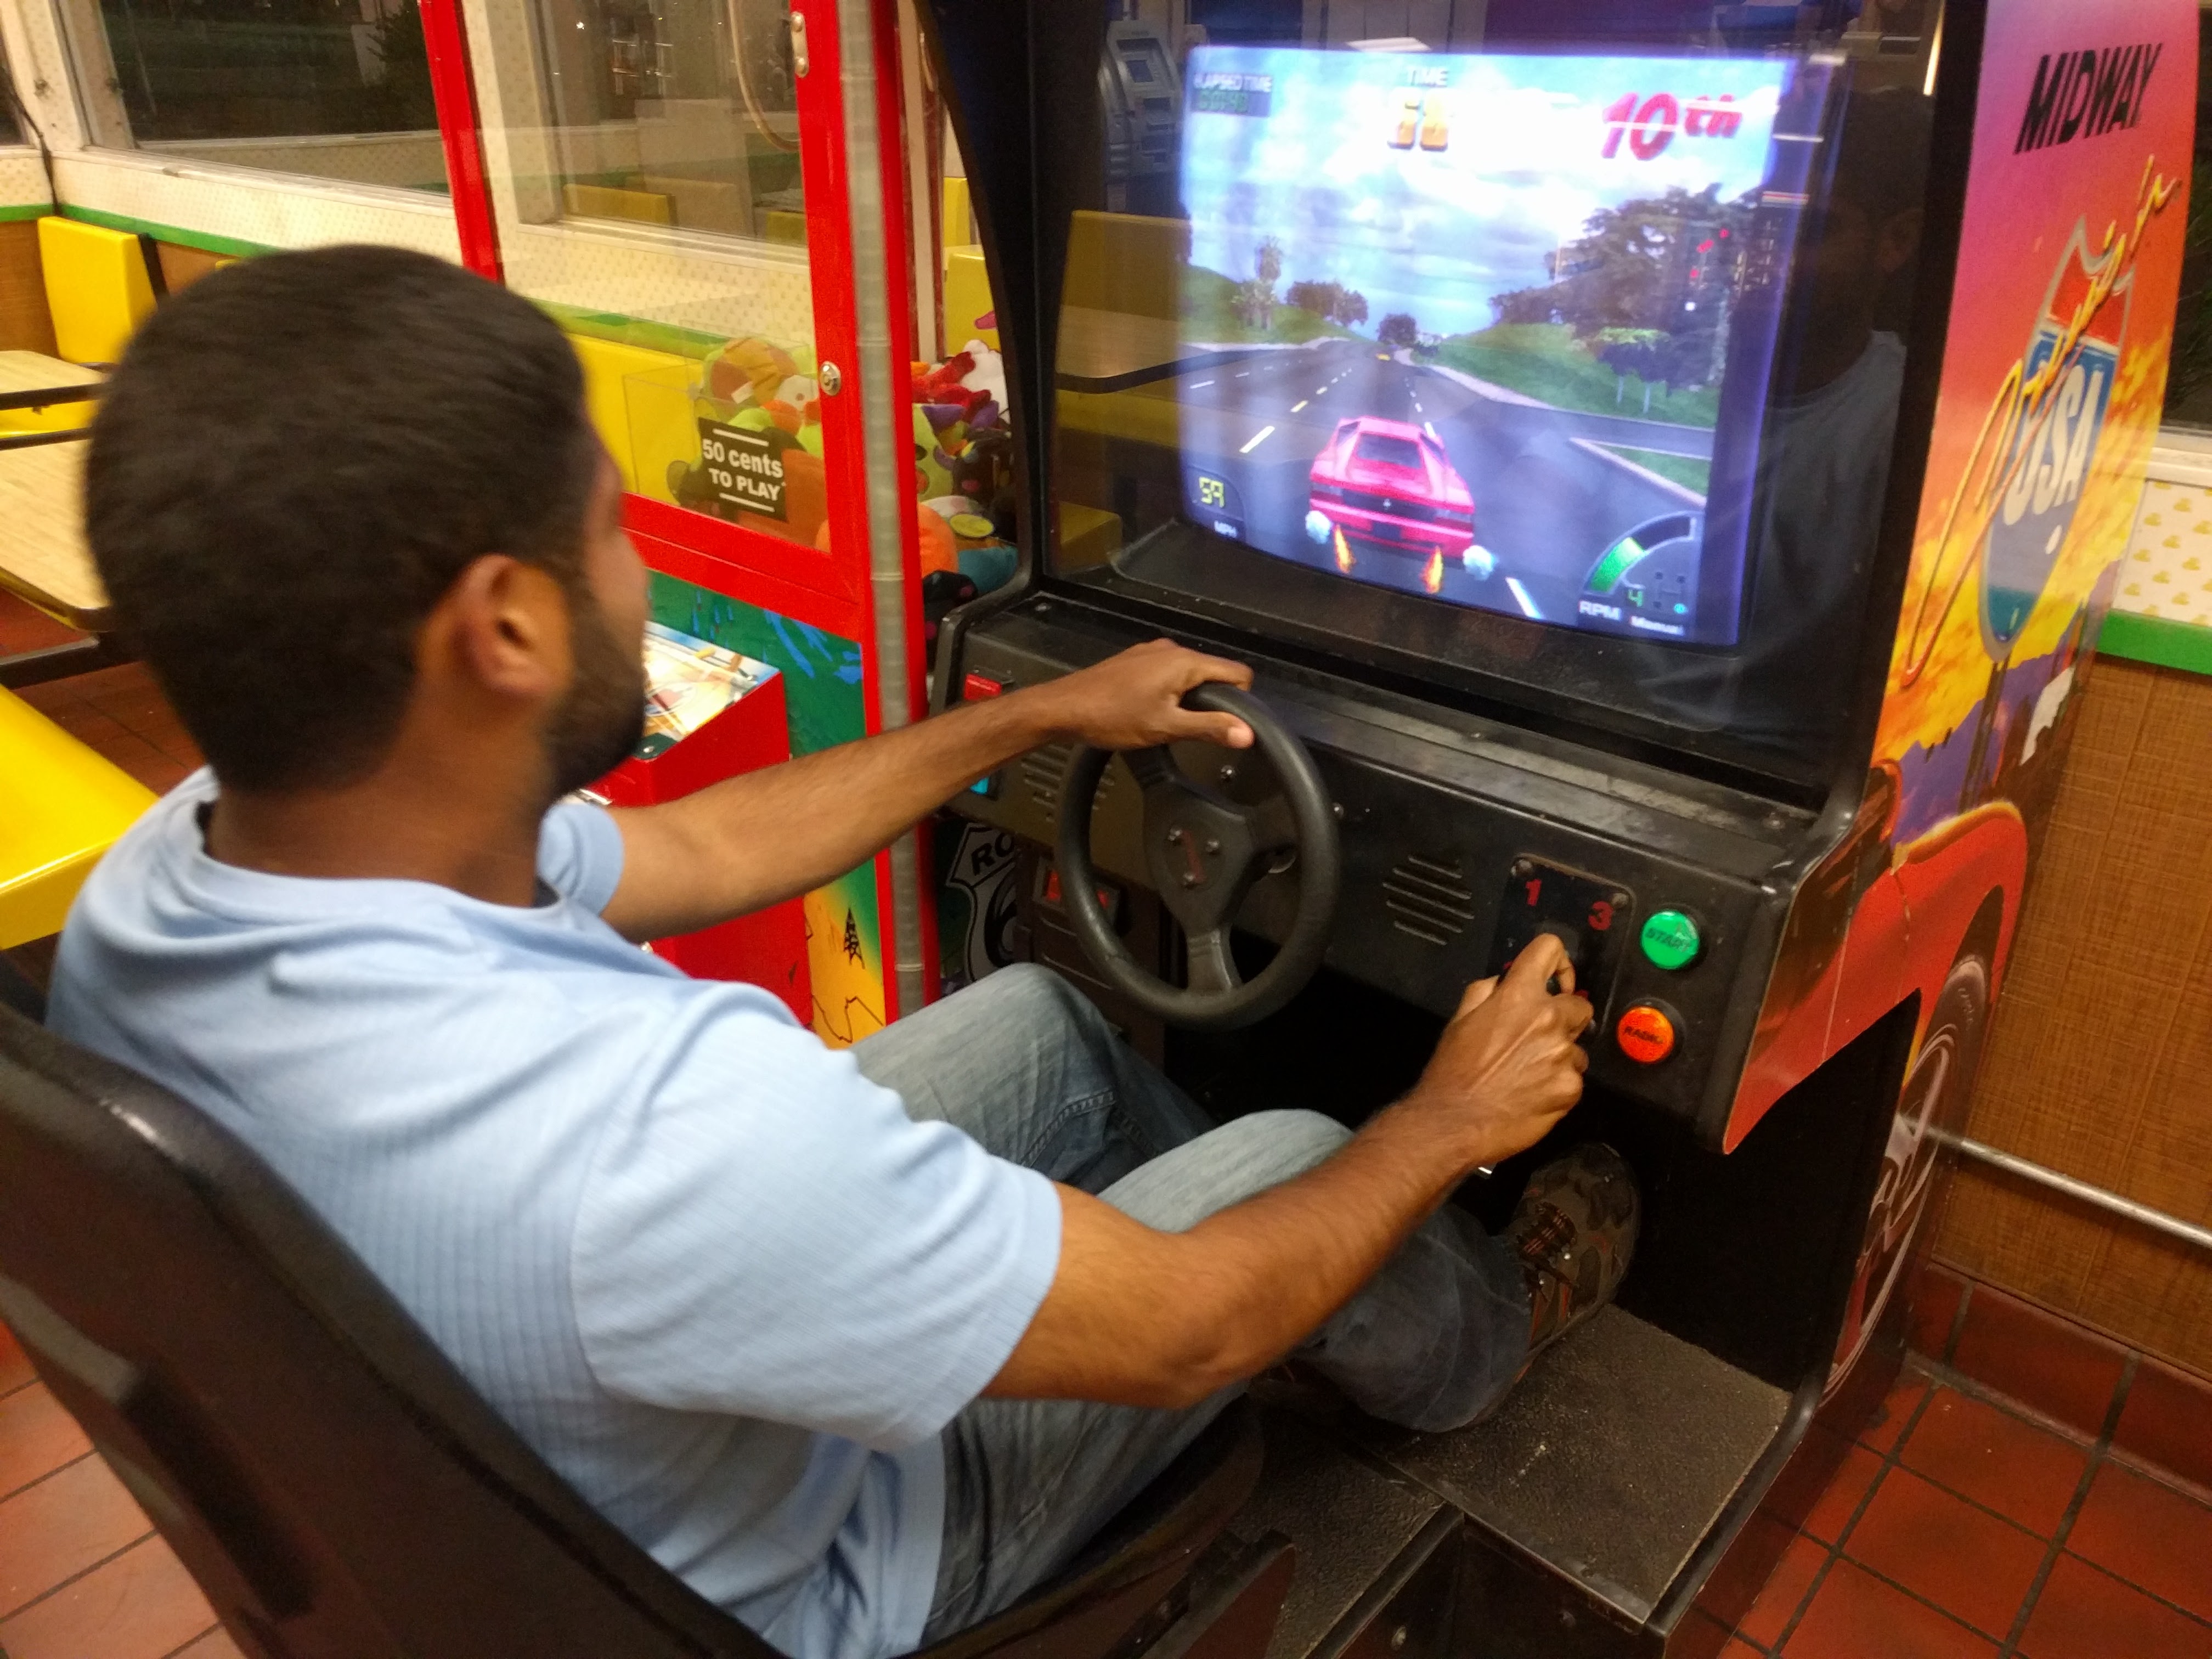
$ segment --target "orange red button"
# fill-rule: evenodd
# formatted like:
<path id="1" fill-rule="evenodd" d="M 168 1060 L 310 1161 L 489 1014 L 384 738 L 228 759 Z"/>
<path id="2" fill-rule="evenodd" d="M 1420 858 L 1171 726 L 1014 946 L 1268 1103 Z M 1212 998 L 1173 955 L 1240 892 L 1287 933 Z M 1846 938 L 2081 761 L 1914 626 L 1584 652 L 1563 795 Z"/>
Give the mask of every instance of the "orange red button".
<path id="1" fill-rule="evenodd" d="M 1661 1008 L 1650 1004 L 1638 1004 L 1626 1010 L 1616 1023 L 1615 1034 L 1620 1048 L 1631 1059 L 1643 1064 L 1656 1064 L 1674 1053 L 1678 1039 L 1674 1021 Z"/>

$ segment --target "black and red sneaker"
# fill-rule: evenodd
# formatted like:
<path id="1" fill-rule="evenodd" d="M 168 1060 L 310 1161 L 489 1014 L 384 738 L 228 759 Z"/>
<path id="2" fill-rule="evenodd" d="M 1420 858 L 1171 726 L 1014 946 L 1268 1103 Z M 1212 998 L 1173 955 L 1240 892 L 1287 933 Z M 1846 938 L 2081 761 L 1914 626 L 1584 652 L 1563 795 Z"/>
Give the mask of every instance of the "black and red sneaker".
<path id="1" fill-rule="evenodd" d="M 1641 1199 L 1628 1165 L 1613 1149 L 1601 1143 L 1588 1143 L 1534 1173 L 1502 1237 L 1520 1257 L 1531 1299 L 1530 1356 L 1553 1344 L 1613 1298 L 1632 1261 L 1638 1234 Z"/>

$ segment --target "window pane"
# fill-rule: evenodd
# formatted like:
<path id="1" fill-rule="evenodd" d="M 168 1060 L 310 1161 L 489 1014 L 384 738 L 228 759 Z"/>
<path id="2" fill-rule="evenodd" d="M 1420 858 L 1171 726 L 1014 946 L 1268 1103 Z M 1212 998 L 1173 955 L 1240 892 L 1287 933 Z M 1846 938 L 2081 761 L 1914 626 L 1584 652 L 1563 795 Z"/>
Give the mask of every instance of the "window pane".
<path id="1" fill-rule="evenodd" d="M 539 164 L 516 209 L 523 221 L 543 223 L 568 219 L 651 225 L 796 246 L 806 240 L 787 0 L 536 0 L 489 18 L 515 153 Z"/>
<path id="2" fill-rule="evenodd" d="M 2167 423 L 2212 429 L 2212 189 L 2198 188 L 2191 191 L 2185 259 L 2166 401 Z M 2194 176 L 2200 181 L 2212 178 L 2212 80 L 2208 80 L 2207 46 L 2212 46 L 2212 12 L 2199 10 L 2200 63 Z"/>
<path id="3" fill-rule="evenodd" d="M 15 144 L 25 142 L 25 138 L 15 115 L 13 96 L 0 95 L 0 144 Z M 12 87 L 12 82 L 8 79 L 10 72 L 3 46 L 0 48 L 0 82 Z"/>
<path id="4" fill-rule="evenodd" d="M 1357 454 L 1364 460 L 1401 467 L 1418 469 L 1421 465 L 1420 451 L 1417 444 L 1409 440 L 1369 431 L 1359 441 Z"/>
<path id="5" fill-rule="evenodd" d="M 447 188 L 417 0 L 99 0 L 95 24 L 79 9 L 78 28 L 98 27 L 102 39 L 76 44 L 95 63 L 103 46 L 130 130 L 103 136 L 144 149 L 200 160 L 369 184 L 444 192 Z"/>
<path id="6" fill-rule="evenodd" d="M 509 285 L 545 305 L 580 338 L 603 434 L 636 492 L 811 544 L 823 526 L 826 500 L 788 0 L 477 0 L 467 11 L 502 258 Z"/>

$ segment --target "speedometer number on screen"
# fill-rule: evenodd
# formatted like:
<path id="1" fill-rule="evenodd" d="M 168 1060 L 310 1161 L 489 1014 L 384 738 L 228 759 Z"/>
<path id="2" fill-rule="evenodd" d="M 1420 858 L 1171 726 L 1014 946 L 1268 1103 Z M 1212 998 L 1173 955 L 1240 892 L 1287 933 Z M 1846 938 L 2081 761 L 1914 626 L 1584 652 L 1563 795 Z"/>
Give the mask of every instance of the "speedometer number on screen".
<path id="1" fill-rule="evenodd" d="M 1196 468 L 1186 469 L 1186 493 L 1196 519 L 1219 535 L 1238 540 L 1244 539 L 1243 512 L 1240 493 L 1233 483 L 1218 475 Z"/>

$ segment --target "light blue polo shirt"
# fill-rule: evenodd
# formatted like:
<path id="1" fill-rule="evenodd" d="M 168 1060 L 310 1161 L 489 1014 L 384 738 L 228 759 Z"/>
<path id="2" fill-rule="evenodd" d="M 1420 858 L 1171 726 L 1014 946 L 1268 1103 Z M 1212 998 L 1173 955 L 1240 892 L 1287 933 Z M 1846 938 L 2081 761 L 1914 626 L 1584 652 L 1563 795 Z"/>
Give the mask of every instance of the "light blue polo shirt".
<path id="1" fill-rule="evenodd" d="M 216 787 L 204 771 L 165 797 L 108 854 L 82 891 L 62 941 L 50 1005 L 53 1029 L 167 1085 L 249 1142 L 342 1234 L 504 1417 L 601 1512 L 690 1584 L 801 1659 L 870 1659 L 915 1646 L 929 1612 L 942 1534 L 944 1480 L 938 1432 L 1000 1370 L 1042 1300 L 1057 1265 L 1060 1214 L 1053 1187 L 941 1123 L 919 1123 L 761 988 L 691 980 L 619 938 L 600 917 L 623 867 L 620 831 L 599 808 L 564 805 L 544 818 L 538 859 L 546 901 L 529 909 L 492 905 L 422 882 L 287 878 L 219 863 L 204 852 L 199 812 Z"/>

